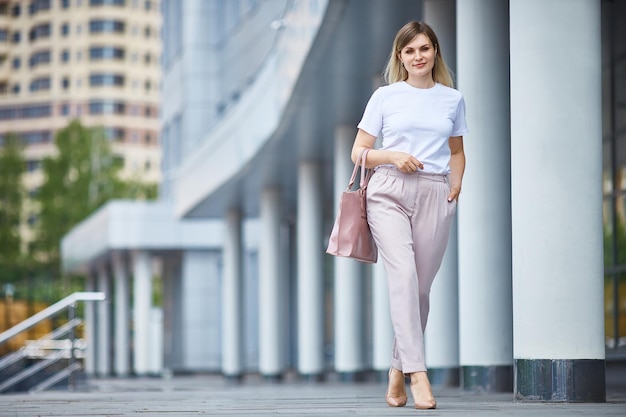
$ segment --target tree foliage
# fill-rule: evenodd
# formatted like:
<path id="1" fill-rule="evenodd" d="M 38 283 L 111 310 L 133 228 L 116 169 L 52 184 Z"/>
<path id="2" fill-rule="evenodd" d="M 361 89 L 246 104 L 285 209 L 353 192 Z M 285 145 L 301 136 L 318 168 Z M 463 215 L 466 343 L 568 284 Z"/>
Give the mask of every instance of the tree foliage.
<path id="1" fill-rule="evenodd" d="M 4 274 L 16 269 L 21 262 L 21 248 L 22 242 L 20 232 L 20 223 L 24 193 L 22 179 L 25 169 L 25 164 L 22 145 L 19 137 L 14 134 L 8 134 L 3 141 L 3 145 L 0 149 L 0 281 Z"/>
<path id="2" fill-rule="evenodd" d="M 121 180 L 118 175 L 121 168 L 121 161 L 114 156 L 102 128 L 86 128 L 77 121 L 72 121 L 68 126 L 57 133 L 55 140 L 57 155 L 44 159 L 42 166 L 45 181 L 37 194 L 41 209 L 39 219 L 36 252 L 43 254 L 45 263 L 58 268 L 60 255 L 60 239 L 78 223 L 83 220 L 107 201 L 114 198 L 143 198 L 152 197 L 150 190 L 155 187 L 137 182 L 126 182 Z"/>

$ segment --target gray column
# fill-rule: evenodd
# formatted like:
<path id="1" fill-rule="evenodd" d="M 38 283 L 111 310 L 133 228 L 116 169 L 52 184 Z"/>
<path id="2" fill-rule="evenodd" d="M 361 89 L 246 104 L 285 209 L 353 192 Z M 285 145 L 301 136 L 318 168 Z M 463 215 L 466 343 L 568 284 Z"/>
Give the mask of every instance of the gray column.
<path id="1" fill-rule="evenodd" d="M 180 296 L 178 308 L 181 316 L 180 328 L 182 364 L 186 371 L 219 371 L 222 367 L 221 355 L 222 351 L 221 334 L 223 306 L 222 308 L 221 265 L 221 253 L 217 251 L 187 250 L 182 253 L 182 261 L 180 285 Z"/>
<path id="2" fill-rule="evenodd" d="M 520 401 L 548 401 L 605 402 L 604 294 L 603 289 L 601 72 L 600 2 L 593 0 L 555 0 L 548 2 L 537 0 L 511 0 L 511 65 L 513 264 L 515 386 L 515 398 Z M 529 64 L 538 63 L 539 70 L 529 70 Z M 532 30 L 527 29 L 532 20 Z"/>
<path id="3" fill-rule="evenodd" d="M 85 302 L 84 306 L 85 324 L 85 336 L 86 342 L 84 366 L 85 366 L 85 373 L 90 376 L 95 375 L 96 369 L 97 348 L 96 343 L 96 328 L 97 324 L 96 319 L 96 302 Z M 87 276 L 85 290 L 88 292 L 96 291 L 96 271 L 89 269 Z"/>
<path id="4" fill-rule="evenodd" d="M 462 369 L 462 385 L 465 390 L 512 391 L 512 332 L 510 171 L 509 58 L 508 25 L 508 2 L 499 0 L 457 0 L 457 48 L 458 85 L 466 100 L 469 131 L 464 141 L 467 158 L 467 167 L 458 209 L 459 269 L 459 313 L 460 361 Z M 536 62 L 538 72 L 542 65 Z"/>
<path id="5" fill-rule="evenodd" d="M 133 253 L 133 276 L 134 290 L 133 299 L 134 357 L 133 367 L 135 375 L 146 375 L 150 369 L 150 318 L 152 303 L 152 287 L 151 264 L 151 257 L 148 252 L 139 250 Z"/>
<path id="6" fill-rule="evenodd" d="M 115 250 L 112 254 L 112 265 L 114 280 L 115 303 L 114 320 L 114 371 L 117 376 L 127 376 L 130 372 L 130 314 L 129 291 L 129 282 L 127 268 L 123 253 Z"/>
<path id="7" fill-rule="evenodd" d="M 449 243 L 440 269 L 433 284 L 431 292 L 431 305 L 425 337 L 425 350 L 430 380 L 433 385 L 458 386 L 460 381 L 459 368 L 459 333 L 458 264 L 457 235 L 456 231 L 457 223 L 455 218 L 453 225 Z"/>
<path id="8" fill-rule="evenodd" d="M 353 377 L 355 373 L 364 370 L 364 311 L 363 286 L 364 282 L 362 265 L 356 261 L 345 258 L 335 257 L 334 286 L 334 332 L 335 370 L 343 374 L 344 378 L 349 379 Z M 354 166 L 350 158 L 351 150 L 357 128 L 349 126 L 338 126 L 335 131 L 334 189 L 335 201 L 335 210 L 338 209 L 340 195 L 345 190 Z"/>
<path id="9" fill-rule="evenodd" d="M 97 303 L 97 320 L 98 324 L 97 331 L 97 353 L 98 351 L 96 366 L 97 375 L 101 377 L 110 376 L 111 368 L 111 301 L 110 277 L 109 275 L 107 265 L 103 260 L 97 266 L 97 287 L 99 292 L 103 292 L 107 300 Z"/>
<path id="10" fill-rule="evenodd" d="M 431 306 L 425 338 L 425 349 L 430 380 L 433 385 L 455 386 L 459 384 L 459 349 L 458 304 L 458 259 L 457 236 L 457 223 L 456 218 L 451 228 L 448 246 L 440 269 L 435 279 L 431 293 Z M 424 18 L 437 34 L 442 54 L 449 68 L 456 74 L 456 0 L 425 0 L 423 4 Z"/>
<path id="11" fill-rule="evenodd" d="M 280 193 L 278 189 L 269 187 L 262 190 L 260 210 L 259 267 L 259 371 L 266 378 L 280 378 L 284 368 L 284 346 L 286 321 L 283 315 L 285 302 L 284 295 L 284 280 L 280 263 L 280 224 L 281 210 Z"/>
<path id="12" fill-rule="evenodd" d="M 376 264 L 372 265 L 372 365 L 374 370 L 378 372 L 380 377 L 386 380 L 388 371 L 391 365 L 391 361 L 393 341 L 394 334 L 391 320 L 387 281 L 383 264 L 380 259 Z"/>
<path id="13" fill-rule="evenodd" d="M 242 223 L 240 211 L 232 209 L 226 214 L 226 230 L 223 251 L 223 261 L 224 265 L 222 291 L 222 371 L 225 376 L 239 378 L 243 372 L 243 307 L 242 303 L 243 297 L 242 240 Z"/>
<path id="14" fill-rule="evenodd" d="M 320 183 L 321 173 L 319 164 L 314 162 L 300 162 L 298 174 L 297 239 L 297 276 L 298 282 L 297 291 L 298 327 L 298 372 L 303 375 L 314 376 L 321 376 L 324 371 L 324 284 L 322 267 L 323 263 L 324 249 L 321 245 L 322 240 L 322 201 Z"/>

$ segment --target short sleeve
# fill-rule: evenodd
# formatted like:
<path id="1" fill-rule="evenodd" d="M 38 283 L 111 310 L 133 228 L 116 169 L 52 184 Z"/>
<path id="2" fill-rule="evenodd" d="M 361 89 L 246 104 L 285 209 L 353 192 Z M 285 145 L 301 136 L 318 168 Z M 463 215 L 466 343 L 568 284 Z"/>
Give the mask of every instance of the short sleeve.
<path id="1" fill-rule="evenodd" d="M 454 121 L 453 129 L 452 130 L 451 137 L 462 136 L 468 132 L 468 129 L 466 121 L 466 115 L 465 102 L 463 97 L 461 96 L 458 104 Z"/>
<path id="2" fill-rule="evenodd" d="M 377 137 L 381 131 L 382 127 L 382 95 L 379 87 L 371 96 L 367 104 L 361 120 L 357 126 L 358 128 L 363 130 L 373 136 Z"/>

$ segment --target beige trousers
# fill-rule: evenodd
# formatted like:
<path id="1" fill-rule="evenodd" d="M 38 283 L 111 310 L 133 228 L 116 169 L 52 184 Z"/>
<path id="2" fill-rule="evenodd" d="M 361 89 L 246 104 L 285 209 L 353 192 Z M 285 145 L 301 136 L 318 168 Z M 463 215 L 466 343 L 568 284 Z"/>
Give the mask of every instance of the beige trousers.
<path id="1" fill-rule="evenodd" d="M 429 309 L 429 295 L 432 283 L 441 263 L 449 238 L 451 224 L 456 210 L 456 201 L 448 202 L 449 188 L 448 177 L 440 174 L 415 173 L 404 174 L 391 167 L 380 167 L 376 169 L 369 183 L 367 194 L 367 214 L 370 227 L 386 272 L 389 292 L 391 317 L 395 335 L 391 366 L 405 373 L 426 371 L 424 352 L 424 335 Z"/>

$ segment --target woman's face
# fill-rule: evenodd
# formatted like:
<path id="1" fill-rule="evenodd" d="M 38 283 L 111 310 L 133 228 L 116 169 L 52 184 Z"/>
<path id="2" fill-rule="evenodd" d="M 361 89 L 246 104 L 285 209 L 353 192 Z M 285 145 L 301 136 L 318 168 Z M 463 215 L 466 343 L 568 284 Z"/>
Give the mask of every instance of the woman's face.
<path id="1" fill-rule="evenodd" d="M 432 70 L 434 66 L 436 51 L 428 37 L 424 34 L 419 34 L 414 38 L 405 46 L 400 50 L 399 57 L 401 61 L 408 73 L 410 78 L 422 78 L 427 76 L 432 78 Z"/>

